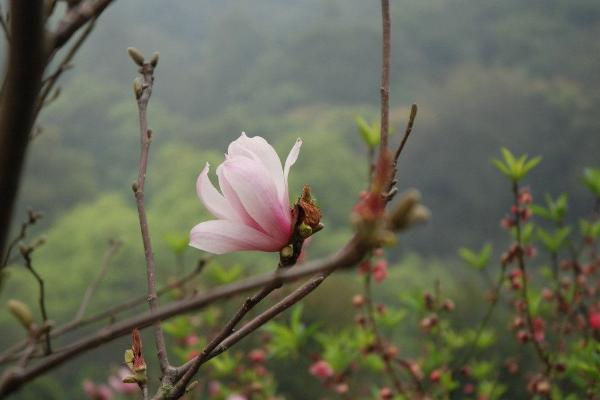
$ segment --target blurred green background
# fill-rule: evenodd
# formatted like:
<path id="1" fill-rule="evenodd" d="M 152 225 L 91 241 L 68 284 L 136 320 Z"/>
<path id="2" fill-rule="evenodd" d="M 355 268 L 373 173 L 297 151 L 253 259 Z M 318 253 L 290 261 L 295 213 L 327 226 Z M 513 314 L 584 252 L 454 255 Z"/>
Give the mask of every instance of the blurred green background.
<path id="1" fill-rule="evenodd" d="M 378 116 L 380 52 L 380 10 L 378 1 L 350 0 L 245 1 L 183 0 L 171 1 L 117 0 L 106 12 L 75 60 L 75 68 L 64 74 L 61 97 L 45 109 L 38 122 L 44 131 L 31 146 L 13 228 L 22 221 L 29 206 L 46 214 L 29 236 L 47 235 L 47 244 L 34 253 L 34 264 L 47 281 L 50 318 L 66 322 L 76 311 L 86 286 L 96 274 L 110 237 L 125 241 L 90 309 L 96 310 L 145 292 L 145 272 L 131 185 L 137 173 L 138 140 L 136 108 L 130 85 L 137 72 L 125 50 L 132 45 L 148 55 L 157 49 L 161 54 L 148 121 L 154 133 L 146 191 L 150 224 L 161 283 L 178 272 L 165 236 L 186 234 L 193 225 L 208 217 L 195 195 L 195 179 L 207 160 L 216 167 L 230 142 L 243 131 L 269 139 L 284 160 L 296 137 L 305 140 L 299 159 L 291 173 L 290 194 L 297 195 L 304 183 L 310 184 L 322 208 L 326 230 L 318 234 L 308 249 L 311 258 L 333 251 L 351 235 L 347 216 L 366 180 L 366 152 L 353 121 L 358 114 L 373 122 Z M 570 192 L 573 215 L 585 213 L 591 205 L 578 180 L 584 166 L 598 164 L 600 144 L 600 2 L 593 0 L 505 0 L 496 2 L 473 0 L 392 0 L 392 141 L 398 142 L 412 102 L 420 105 L 415 130 L 399 163 L 399 188 L 418 187 L 434 216 L 427 226 L 412 231 L 387 253 L 396 264 L 392 282 L 379 286 L 377 296 L 396 298 L 397 292 L 416 286 L 429 288 L 437 278 L 457 302 L 457 318 L 467 324 L 477 320 L 483 308 L 471 305 L 480 281 L 456 261 L 455 252 L 458 245 L 477 247 L 488 238 L 501 246 L 498 223 L 511 199 L 507 184 L 488 161 L 503 145 L 518 153 L 541 154 L 545 158 L 529 179 L 535 194 Z M 23 399 L 83 398 L 80 382 L 85 376 L 103 380 L 110 366 L 118 364 L 128 339 L 88 354 L 40 379 L 14 397 Z M 334 277 L 307 302 L 319 307 L 305 307 L 306 318 L 332 320 L 332 314 L 351 322 L 351 311 L 347 311 L 354 284 L 348 273 Z M 0 302 L 16 297 L 35 307 L 37 287 L 24 269 L 15 264 L 0 295 Z M 268 270 L 277 263 L 274 255 L 240 254 L 221 258 L 221 265 L 243 264 L 244 275 Z M 296 379 L 289 378 L 293 366 L 281 369 L 281 393 L 300 400 L 308 377 L 303 366 Z M 23 334 L 6 310 L 0 311 L 1 347 L 5 347 Z M 188 249 L 184 270 L 191 270 L 200 252 Z M 398 332 L 398 342 L 419 332 L 415 330 Z"/>

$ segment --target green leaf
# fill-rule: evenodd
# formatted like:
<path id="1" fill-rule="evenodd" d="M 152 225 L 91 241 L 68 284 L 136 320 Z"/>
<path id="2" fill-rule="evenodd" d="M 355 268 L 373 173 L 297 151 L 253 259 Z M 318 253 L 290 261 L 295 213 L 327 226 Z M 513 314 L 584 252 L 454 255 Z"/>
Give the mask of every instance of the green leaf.
<path id="1" fill-rule="evenodd" d="M 499 160 L 495 159 L 492 159 L 491 161 L 496 168 L 502 173 L 508 177 L 511 178 L 511 173 L 509 168 L 503 163 Z"/>
<path id="2" fill-rule="evenodd" d="M 600 197 L 600 169 L 596 168 L 585 168 L 583 177 L 585 186 L 597 197 Z"/>
<path id="3" fill-rule="evenodd" d="M 523 168 L 523 173 L 524 175 L 534 168 L 541 162 L 542 158 L 541 156 L 538 156 L 531 159 L 526 162 Z"/>
<path id="4" fill-rule="evenodd" d="M 478 254 L 469 249 L 465 247 L 459 247 L 458 254 L 467 264 L 476 269 L 482 269 L 486 268 L 489 264 L 491 259 L 492 253 L 492 247 L 490 243 L 486 243 L 482 248 Z"/>
<path id="5" fill-rule="evenodd" d="M 180 254 L 184 252 L 189 248 L 188 244 L 189 242 L 189 238 L 188 234 L 169 233 L 164 235 L 163 239 L 171 251 L 177 254 Z"/>
<path id="6" fill-rule="evenodd" d="M 367 121 L 363 117 L 359 116 L 355 119 L 358 129 L 359 133 L 366 145 L 370 148 L 375 148 L 379 144 L 380 140 L 380 135 L 379 130 L 376 123 L 369 125 Z"/>

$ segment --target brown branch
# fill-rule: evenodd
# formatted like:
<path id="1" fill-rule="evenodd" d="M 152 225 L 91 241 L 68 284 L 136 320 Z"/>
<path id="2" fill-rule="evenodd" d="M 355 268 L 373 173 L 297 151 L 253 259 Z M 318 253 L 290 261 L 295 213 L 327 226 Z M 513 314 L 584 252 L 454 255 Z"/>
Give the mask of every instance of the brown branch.
<path id="1" fill-rule="evenodd" d="M 389 0 L 381 0 L 382 24 L 382 61 L 381 76 L 380 99 L 380 156 L 387 150 L 388 143 L 389 121 L 389 97 L 390 91 L 389 82 L 390 60 L 390 25 Z"/>
<path id="2" fill-rule="evenodd" d="M 40 83 L 44 65 L 43 4 L 43 0 L 11 0 L 10 4 L 11 20 L 11 40 L 8 52 L 8 65 L 6 75 L 2 87 L 2 97 L 0 101 L 0 194 L 0 260 L 4 260 L 5 249 L 8 238 L 13 210 L 25 157 L 26 149 L 29 139 L 29 134 L 34 123 L 34 114 L 35 104 L 40 88 Z"/>
<path id="3" fill-rule="evenodd" d="M 17 244 L 21 241 L 25 239 L 27 235 L 28 228 L 32 226 L 43 216 L 42 213 L 30 209 L 27 213 L 27 220 L 22 222 L 20 230 L 18 234 L 11 241 L 7 247 L 6 253 L 3 261 L 0 265 L 0 269 L 6 267 L 11 261 L 11 255 L 12 251 Z"/>
<path id="4" fill-rule="evenodd" d="M 43 107 L 47 105 L 46 99 L 54 87 L 61 75 L 67 70 L 71 68 L 71 62 L 74 57 L 82 45 L 94 29 L 97 17 L 94 17 L 88 24 L 85 30 L 81 34 L 58 65 L 54 72 L 44 79 L 42 85 L 42 90 L 38 98 L 35 115 L 38 116 Z"/>
<path id="5" fill-rule="evenodd" d="M 135 78 L 140 84 L 135 93 L 137 99 L 140 134 L 140 155 L 137 182 L 132 186 L 135 196 L 144 250 L 146 264 L 148 297 L 148 302 L 151 313 L 155 313 L 158 308 L 158 299 L 156 287 L 155 264 L 145 207 L 144 197 L 144 189 L 152 131 L 148 129 L 147 118 L 147 108 L 152 92 L 154 77 L 155 64 L 144 62 L 139 71 L 142 78 Z M 160 320 L 154 321 L 154 336 L 156 348 L 162 374 L 165 375 L 170 368 L 166 347 L 164 335 L 161 325 Z"/>
<path id="6" fill-rule="evenodd" d="M 340 268 L 353 266 L 363 258 L 369 248 L 355 236 L 335 255 L 322 259 L 304 263 L 301 267 L 278 271 L 226 285 L 221 286 L 190 298 L 161 307 L 154 313 L 147 312 L 97 331 L 74 342 L 67 348 L 61 350 L 14 376 L 0 387 L 0 397 L 13 392 L 27 382 L 66 362 L 88 351 L 117 338 L 131 334 L 133 328 L 145 328 L 158 321 L 167 319 L 185 313 L 199 310 L 222 299 L 226 299 L 241 293 L 277 282 L 283 283 L 295 281 L 304 277 L 321 272 L 328 273 Z"/>
<path id="7" fill-rule="evenodd" d="M 86 290 L 79 308 L 72 322 L 77 322 L 81 320 L 93 295 L 96 291 L 100 283 L 103 279 L 106 274 L 110 262 L 113 256 L 117 253 L 121 246 L 122 242 L 118 240 L 110 240 L 109 244 L 110 246 L 106 252 L 104 256 L 101 264 L 100 271 L 97 276 L 94 280 Z"/>
<path id="8" fill-rule="evenodd" d="M 403 138 L 399 146 L 396 151 L 394 158 L 394 168 L 396 168 L 399 157 L 402 152 L 409 137 L 412 132 L 418 109 L 417 104 L 412 104 L 410 112 L 409 117 L 405 130 Z"/>
<path id="9" fill-rule="evenodd" d="M 48 322 L 48 316 L 46 308 L 45 295 L 45 286 L 43 278 L 41 277 L 33 267 L 32 263 L 31 254 L 33 250 L 30 246 L 29 248 L 25 248 L 21 251 L 27 270 L 33 275 L 36 280 L 38 284 L 39 290 L 38 301 L 43 322 L 43 326 L 47 326 Z M 48 328 L 44 333 L 45 343 L 45 347 L 44 354 L 48 355 L 52 353 L 50 335 Z"/>
<path id="10" fill-rule="evenodd" d="M 113 0 L 83 0 L 80 4 L 75 7 L 68 9 L 65 15 L 59 23 L 51 39 L 52 49 L 59 49 L 69 40 L 74 33 L 89 21 L 97 17 L 111 4 Z"/>
<path id="11" fill-rule="evenodd" d="M 549 357 L 535 337 L 535 329 L 529 301 L 528 290 L 528 279 L 524 257 L 523 246 L 521 231 L 521 222 L 520 213 L 516 212 L 515 215 L 515 224 L 516 240 L 518 248 L 517 255 L 518 266 L 522 276 L 522 287 L 521 296 L 524 304 L 526 320 L 530 338 L 539 359 L 545 364 L 547 373 L 552 372 L 552 365 Z M 519 208 L 519 184 L 513 181 L 512 189 L 515 209 Z"/>
<path id="12" fill-rule="evenodd" d="M 88 325 L 108 318 L 113 319 L 120 313 L 131 309 L 137 306 L 147 302 L 147 295 L 143 295 L 131 299 L 116 305 L 108 309 L 77 321 L 73 320 L 58 327 L 51 330 L 51 338 L 58 337 L 74 330 Z M 169 284 L 159 289 L 156 293 L 159 297 L 181 286 L 197 275 L 200 274 L 207 262 L 206 257 L 199 260 L 196 268 L 188 274 Z M 27 346 L 28 341 L 24 340 L 15 344 L 0 354 L 0 364 L 14 360 L 16 354 Z"/>

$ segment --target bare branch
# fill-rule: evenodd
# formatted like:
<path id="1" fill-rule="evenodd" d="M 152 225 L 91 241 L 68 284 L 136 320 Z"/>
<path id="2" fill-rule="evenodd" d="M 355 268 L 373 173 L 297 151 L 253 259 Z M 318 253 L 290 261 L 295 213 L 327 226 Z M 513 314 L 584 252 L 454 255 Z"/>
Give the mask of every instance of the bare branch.
<path id="1" fill-rule="evenodd" d="M 136 78 L 136 82 L 140 83 L 139 88 L 136 88 L 135 93 L 137 100 L 139 118 L 140 136 L 140 157 L 139 161 L 137 182 L 133 185 L 144 249 L 147 276 L 148 302 L 151 313 L 155 313 L 158 308 L 158 300 L 156 287 L 155 268 L 155 264 L 144 201 L 144 189 L 148 159 L 152 131 L 148 129 L 147 118 L 147 107 L 152 93 L 155 65 L 151 63 L 143 63 L 139 71 L 142 78 Z M 170 369 L 163 331 L 159 320 L 154 322 L 154 335 L 161 371 L 163 375 Z"/>
<path id="2" fill-rule="evenodd" d="M 69 9 L 63 18 L 59 23 L 57 28 L 52 37 L 52 49 L 60 49 L 70 38 L 75 32 L 89 21 L 97 17 L 111 4 L 113 0 L 84 0 L 77 6 Z"/>
<path id="3" fill-rule="evenodd" d="M 129 335 L 134 327 L 145 328 L 160 320 L 164 320 L 185 313 L 201 309 L 219 300 L 228 298 L 241 293 L 277 282 L 283 283 L 294 281 L 321 272 L 327 274 L 339 268 L 353 266 L 361 260 L 369 249 L 356 237 L 354 237 L 336 254 L 330 257 L 306 263 L 300 267 L 282 271 L 278 271 L 215 288 L 197 296 L 161 307 L 154 313 L 148 312 L 97 331 L 75 342 L 67 348 L 59 350 L 39 363 L 13 376 L 0 387 L 0 396 L 12 393 L 25 383 L 62 364 L 88 351 L 122 336 Z"/>
<path id="4" fill-rule="evenodd" d="M 388 145 L 389 121 L 389 97 L 390 91 L 389 82 L 390 60 L 390 25 L 389 0 L 381 0 L 382 24 L 382 61 L 381 76 L 380 99 L 380 156 L 384 153 Z"/>
<path id="5" fill-rule="evenodd" d="M 11 223 L 12 214 L 24 162 L 26 149 L 29 139 L 29 134 L 34 123 L 34 114 L 35 104 L 40 88 L 40 82 L 44 66 L 43 27 L 43 0 L 24 1 L 18 0 L 12 0 L 10 9 L 11 15 L 11 40 L 9 48 L 7 72 L 2 87 L 2 97 L 0 101 L 0 194 L 0 259 L 4 260 L 5 249 Z"/>

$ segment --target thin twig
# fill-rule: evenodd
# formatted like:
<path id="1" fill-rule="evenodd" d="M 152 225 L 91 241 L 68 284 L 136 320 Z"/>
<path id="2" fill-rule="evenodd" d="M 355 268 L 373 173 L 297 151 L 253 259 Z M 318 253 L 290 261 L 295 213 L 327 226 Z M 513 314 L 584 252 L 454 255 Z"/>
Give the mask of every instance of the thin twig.
<path id="1" fill-rule="evenodd" d="M 28 210 L 28 216 L 27 220 L 22 223 L 20 230 L 16 237 L 10 242 L 7 248 L 4 260 L 0 266 L 0 270 L 1 269 L 7 266 L 11 261 L 10 257 L 13 249 L 18 243 L 26 238 L 27 234 L 28 228 L 35 224 L 42 216 L 42 213 L 32 210 Z"/>
<path id="2" fill-rule="evenodd" d="M 116 240 L 110 240 L 110 246 L 104 255 L 100 269 L 100 271 L 94 281 L 89 286 L 84 294 L 82 301 L 73 321 L 80 321 L 82 318 L 93 295 L 96 291 L 100 283 L 103 279 L 106 274 L 110 262 L 113 256 L 117 253 L 121 246 L 123 242 Z"/>
<path id="3" fill-rule="evenodd" d="M 61 21 L 59 22 L 55 32 L 53 34 L 51 40 L 52 49 L 59 49 L 70 39 L 73 34 L 89 21 L 98 17 L 111 4 L 113 0 L 97 0 L 95 1 L 83 1 L 78 5 L 68 10 Z"/>
<path id="4" fill-rule="evenodd" d="M 381 76 L 380 99 L 380 156 L 387 150 L 388 143 L 389 121 L 389 98 L 390 90 L 389 83 L 390 61 L 390 31 L 391 27 L 389 5 L 389 0 L 381 0 L 382 26 L 382 61 Z"/>
<path id="5" fill-rule="evenodd" d="M 395 388 L 397 393 L 402 396 L 407 396 L 401 381 L 396 374 L 390 359 L 385 354 L 384 342 L 375 318 L 375 313 L 372 295 L 371 284 L 372 286 L 371 278 L 371 274 L 367 273 L 364 278 L 364 292 L 365 302 L 364 304 L 369 325 L 375 338 L 375 348 L 383 363 L 384 361 L 385 371 Z"/>
<path id="6" fill-rule="evenodd" d="M 48 322 L 48 316 L 46 308 L 45 299 L 45 286 L 43 278 L 41 277 L 33 267 L 32 263 L 31 254 L 32 251 L 31 248 L 26 248 L 22 250 L 22 255 L 24 259 L 26 268 L 34 277 L 38 283 L 39 289 L 39 294 L 38 299 L 40 310 L 42 317 L 44 327 Z M 46 330 L 44 335 L 45 339 L 45 348 L 44 353 L 47 355 L 51 354 L 52 350 L 49 330 Z"/>
<path id="7" fill-rule="evenodd" d="M 140 157 L 139 161 L 137 182 L 133 186 L 133 190 L 135 195 L 146 263 L 148 299 L 148 302 L 151 313 L 155 313 L 158 308 L 158 300 L 156 287 L 155 264 L 145 207 L 144 196 L 144 188 L 148 161 L 149 149 L 151 141 L 151 132 L 148 128 L 147 119 L 147 107 L 151 96 L 154 79 L 154 65 L 150 63 L 145 63 L 140 67 L 141 83 L 140 91 L 135 93 L 137 99 L 140 133 Z M 165 340 L 160 321 L 154 322 L 154 338 L 162 374 L 165 375 L 170 367 L 166 347 Z"/>
<path id="8" fill-rule="evenodd" d="M 85 30 L 81 34 L 58 65 L 54 72 L 44 79 L 42 83 L 42 90 L 38 98 L 36 109 L 36 117 L 47 103 L 46 100 L 61 75 L 67 70 L 71 68 L 71 62 L 74 57 L 82 45 L 94 29 L 97 17 L 94 17 L 88 24 Z"/>
<path id="9" fill-rule="evenodd" d="M 111 307 L 108 309 L 77 321 L 73 320 L 59 327 L 52 329 L 51 334 L 51 338 L 59 337 L 74 330 L 105 319 L 110 318 L 114 323 L 114 318 L 119 314 L 147 302 L 147 295 L 142 295 Z M 208 260 L 206 257 L 199 260 L 195 269 L 188 274 L 185 275 L 175 281 L 164 286 L 157 291 L 157 295 L 160 297 L 183 285 L 188 282 L 197 275 L 201 273 Z M 25 348 L 27 344 L 27 339 L 15 344 L 4 351 L 0 356 L 0 364 L 14 360 L 17 353 L 21 350 Z M 60 349 L 54 351 L 59 353 Z"/>
<path id="10" fill-rule="evenodd" d="M 412 104 L 408 121 L 405 130 L 403 138 L 394 156 L 394 168 L 396 168 L 398 159 L 404 148 L 409 137 L 412 132 L 417 113 L 418 109 L 417 104 Z"/>
<path id="11" fill-rule="evenodd" d="M 522 290 L 521 295 L 525 310 L 525 315 L 530 337 L 536 352 L 541 361 L 545 364 L 548 374 L 552 369 L 552 365 L 549 357 L 535 337 L 535 329 L 529 301 L 528 290 L 528 279 L 524 257 L 523 246 L 521 231 L 521 222 L 520 213 L 515 213 L 515 224 L 516 240 L 518 248 L 517 255 L 518 266 L 522 276 Z M 515 209 L 518 209 L 519 205 L 519 188 L 518 183 L 514 182 L 512 187 Z"/>

